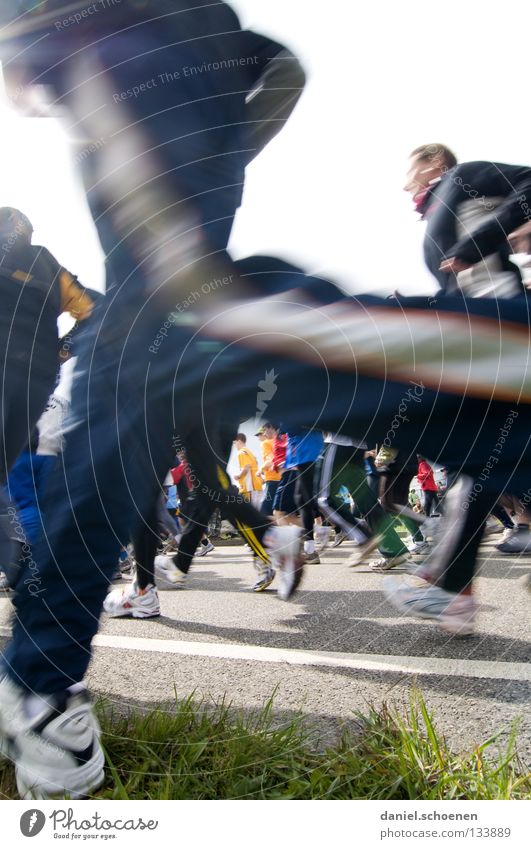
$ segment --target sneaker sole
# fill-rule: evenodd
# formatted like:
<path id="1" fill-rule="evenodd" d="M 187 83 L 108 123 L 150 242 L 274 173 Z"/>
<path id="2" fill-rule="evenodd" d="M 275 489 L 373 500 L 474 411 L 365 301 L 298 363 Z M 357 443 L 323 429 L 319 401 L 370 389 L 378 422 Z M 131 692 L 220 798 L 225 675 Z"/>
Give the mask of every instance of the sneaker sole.
<path id="1" fill-rule="evenodd" d="M 17 788 L 21 799 L 30 800 L 63 799 L 67 796 L 71 799 L 82 799 L 87 797 L 101 786 L 105 780 L 104 766 L 105 760 L 103 751 L 100 746 L 97 752 L 89 763 L 83 766 L 61 772 L 44 780 L 40 778 L 28 767 L 21 765 L 16 766 L 16 772 Z"/>
<path id="2" fill-rule="evenodd" d="M 161 571 L 156 570 L 155 573 L 157 580 L 165 584 L 169 584 L 175 588 L 183 587 L 185 584 L 185 579 L 178 576 L 174 579 L 165 573 Z"/>
<path id="3" fill-rule="evenodd" d="M 141 619 L 154 618 L 161 615 L 160 607 L 159 610 L 155 612 L 149 612 L 141 610 L 133 609 L 129 609 L 122 611 L 116 612 L 112 612 L 105 610 L 105 613 L 111 618 L 124 618 L 128 617 Z"/>
<path id="4" fill-rule="evenodd" d="M 410 556 L 423 555 L 424 555 L 430 552 L 431 548 L 432 547 L 428 544 L 421 548 L 415 549 L 409 549 L 409 552 Z"/>
<path id="5" fill-rule="evenodd" d="M 452 636 L 463 637 L 474 635 L 475 631 L 474 622 L 463 622 L 459 623 L 455 621 L 450 617 L 446 618 L 444 616 L 438 620 L 438 626 L 441 631 Z"/>
<path id="6" fill-rule="evenodd" d="M 381 565 L 377 565 L 371 566 L 371 571 L 377 573 L 385 573 L 393 570 L 396 568 L 405 568 L 410 560 L 409 556 L 394 562 L 391 559 L 388 563 Z"/>
<path id="7" fill-rule="evenodd" d="M 381 565 L 371 565 L 372 572 L 389 572 L 399 566 L 405 567 L 409 563 L 412 561 L 409 552 L 406 554 L 397 554 L 396 557 L 390 557 L 386 562 Z"/>

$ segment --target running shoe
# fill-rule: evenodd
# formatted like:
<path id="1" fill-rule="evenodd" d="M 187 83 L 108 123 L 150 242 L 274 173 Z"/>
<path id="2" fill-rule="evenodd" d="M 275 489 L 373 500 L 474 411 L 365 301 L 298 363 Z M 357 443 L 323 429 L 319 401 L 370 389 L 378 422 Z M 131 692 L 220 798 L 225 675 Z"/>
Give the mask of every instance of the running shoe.
<path id="1" fill-rule="evenodd" d="M 292 525 L 273 527 L 268 531 L 264 538 L 264 544 L 270 558 L 271 567 L 279 571 L 280 583 L 278 594 L 282 600 L 288 600 L 296 590 L 302 578 L 304 561 L 301 552 L 301 529 Z"/>
<path id="2" fill-rule="evenodd" d="M 448 592 L 440 587 L 413 576 L 401 579 L 390 576 L 384 580 L 383 587 L 386 598 L 399 611 L 410 616 L 435 620 L 444 632 L 458 636 L 467 636 L 474 633 L 474 625 L 476 613 L 476 606 L 472 595 Z"/>
<path id="3" fill-rule="evenodd" d="M 255 584 L 253 585 L 252 590 L 255 592 L 260 592 L 264 590 L 271 585 L 275 577 L 276 573 L 274 569 L 268 567 L 263 570 L 260 574 Z"/>
<path id="4" fill-rule="evenodd" d="M 317 552 L 320 553 L 326 549 L 330 543 L 330 536 L 332 529 L 327 526 L 314 526 L 314 538 Z"/>
<path id="5" fill-rule="evenodd" d="M 409 553 L 413 555 L 424 554 L 428 552 L 430 548 L 430 546 L 427 540 L 421 540 L 423 541 L 413 542 L 409 547 Z"/>
<path id="6" fill-rule="evenodd" d="M 197 549 L 195 555 L 198 556 L 204 556 L 215 549 L 215 546 L 209 541 L 206 545 L 200 544 Z"/>
<path id="7" fill-rule="evenodd" d="M 136 564 L 133 556 L 128 553 L 126 557 L 120 556 L 118 563 L 118 570 L 122 578 L 126 580 L 131 580 L 135 573 L 135 568 Z M 115 580 L 114 576 L 112 580 Z"/>
<path id="8" fill-rule="evenodd" d="M 409 552 L 390 557 L 381 556 L 382 557 L 370 562 L 370 568 L 376 572 L 384 572 L 389 571 L 399 566 L 405 566 L 409 561 Z"/>
<path id="9" fill-rule="evenodd" d="M 166 555 L 173 556 L 177 553 L 182 535 L 183 534 L 178 534 L 180 535 L 171 536 L 164 542 L 160 550 L 161 555 Z"/>
<path id="10" fill-rule="evenodd" d="M 515 527 L 509 528 L 505 528 L 498 544 L 501 544 L 506 542 L 514 537 L 517 531 L 516 525 Z"/>
<path id="11" fill-rule="evenodd" d="M 362 564 L 369 554 L 375 550 L 382 543 L 382 536 L 378 534 L 366 540 L 366 542 L 359 545 L 351 556 L 346 562 L 346 565 L 350 567 L 356 567 Z"/>
<path id="12" fill-rule="evenodd" d="M 186 579 L 187 575 L 178 568 L 176 566 L 173 558 L 166 555 L 159 555 L 155 557 L 154 564 L 156 578 L 170 583 L 173 585 L 178 586 L 183 585 Z"/>
<path id="13" fill-rule="evenodd" d="M 122 548 L 119 554 L 118 563 L 118 567 L 122 574 L 128 577 L 132 574 L 134 574 L 135 567 L 134 548 L 132 544 L 128 544 L 127 547 Z"/>
<path id="14" fill-rule="evenodd" d="M 108 594 L 104 601 L 103 608 L 106 613 L 113 618 L 129 616 L 136 618 L 152 618 L 160 615 L 160 607 L 157 589 L 153 585 L 149 585 L 143 590 L 139 590 L 136 580 L 128 588 L 123 590 L 117 589 Z"/>
<path id="15" fill-rule="evenodd" d="M 315 552 L 309 553 L 303 552 L 303 556 L 305 564 L 320 564 L 321 562 L 319 554 L 316 550 Z"/>
<path id="16" fill-rule="evenodd" d="M 104 781 L 104 756 L 100 743 L 100 727 L 93 713 L 88 692 L 84 684 L 77 684 L 56 695 L 37 695 L 26 692 L 5 675 L 0 682 L 0 752 L 15 763 L 17 787 L 20 797 L 27 800 L 60 798 L 81 799 L 95 791 Z"/>
<path id="17" fill-rule="evenodd" d="M 339 531 L 341 532 L 336 533 L 335 538 L 331 544 L 332 549 L 333 548 L 337 547 L 342 544 L 343 541 L 347 538 L 345 532 Z"/>
<path id="18" fill-rule="evenodd" d="M 502 541 L 497 545 L 495 547 L 497 551 L 506 554 L 510 554 L 531 553 L 531 532 L 526 528 L 517 528 L 514 534 L 509 537 L 506 541 Z"/>
<path id="19" fill-rule="evenodd" d="M 486 536 L 500 533 L 502 531 L 503 525 L 496 519 L 489 517 L 485 524 L 484 531 L 484 535 Z"/>

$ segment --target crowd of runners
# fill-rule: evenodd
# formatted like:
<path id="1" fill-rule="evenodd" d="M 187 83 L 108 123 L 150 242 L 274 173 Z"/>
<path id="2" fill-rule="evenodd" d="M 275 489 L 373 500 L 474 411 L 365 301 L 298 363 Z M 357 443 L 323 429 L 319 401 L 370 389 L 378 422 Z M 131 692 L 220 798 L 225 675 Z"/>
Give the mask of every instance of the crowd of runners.
<path id="1" fill-rule="evenodd" d="M 475 629 L 474 570 L 486 523 L 499 523 L 501 553 L 531 552 L 528 505 L 531 500 L 529 317 L 527 293 L 512 253 L 529 250 L 531 168 L 490 162 L 460 162 L 445 144 L 426 144 L 412 150 L 405 188 L 426 225 L 425 260 L 439 287 L 435 296 L 350 297 L 334 284 L 275 257 L 255 256 L 234 262 L 226 248 L 243 189 L 245 168 L 286 123 L 304 88 L 305 72 L 289 48 L 242 28 L 226 2 L 157 0 L 109 5 L 105 13 L 83 16 L 84 2 L 0 3 L 0 52 L 8 94 L 18 108 L 43 116 L 58 113 L 92 154 L 76 158 L 106 260 L 107 284 L 103 297 L 82 286 L 45 248 L 31 244 L 32 225 L 21 211 L 0 209 L 0 327 L 3 335 L 2 446 L 3 503 L 0 518 L 0 564 L 15 607 L 13 634 L 3 656 L 0 678 L 0 748 L 15 762 L 21 797 L 84 796 L 102 784 L 104 759 L 84 678 L 101 614 L 147 618 L 161 613 L 157 584 L 182 586 L 195 557 L 213 550 L 207 530 L 215 511 L 242 537 L 257 571 L 249 586 L 258 593 L 276 582 L 280 599 L 291 599 L 303 579 L 305 563 L 317 564 L 326 546 L 353 543 L 351 564 L 367 558 L 379 573 L 405 566 L 412 574 L 386 576 L 383 589 L 395 608 L 413 617 L 431 619 L 446 633 L 468 637 Z M 239 425 L 256 414 L 259 386 L 263 457 L 254 458 Z M 74 329 L 57 344 L 57 317 L 67 310 L 75 321 Z M 147 85 L 177 67 L 210 71 L 180 74 L 171 85 Z M 239 468 L 234 486 L 226 467 L 234 444 Z M 127 586 L 108 586 L 133 563 Z M 444 485 L 436 485 L 432 470 L 444 471 Z M 416 476 L 419 496 L 409 494 Z"/>

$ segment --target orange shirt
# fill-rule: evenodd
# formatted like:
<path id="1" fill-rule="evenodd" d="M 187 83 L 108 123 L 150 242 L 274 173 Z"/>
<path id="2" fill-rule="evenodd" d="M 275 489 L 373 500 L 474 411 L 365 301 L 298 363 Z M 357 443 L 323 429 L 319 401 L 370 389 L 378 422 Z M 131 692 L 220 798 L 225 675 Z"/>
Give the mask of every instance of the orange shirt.
<path id="1" fill-rule="evenodd" d="M 262 440 L 261 445 L 263 463 L 262 464 L 263 477 L 265 481 L 279 481 L 281 478 L 281 473 L 274 470 L 273 468 L 269 469 L 265 469 L 264 466 L 270 462 L 272 465 L 273 461 L 274 438 Z"/>

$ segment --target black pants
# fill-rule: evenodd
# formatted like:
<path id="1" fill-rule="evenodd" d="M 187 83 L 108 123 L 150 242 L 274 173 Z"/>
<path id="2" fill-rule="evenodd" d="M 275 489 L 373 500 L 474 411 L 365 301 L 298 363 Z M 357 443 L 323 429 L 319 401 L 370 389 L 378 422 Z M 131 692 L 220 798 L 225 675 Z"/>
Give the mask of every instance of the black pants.
<path id="1" fill-rule="evenodd" d="M 158 532 L 158 519 L 157 498 L 154 502 L 153 507 L 144 518 L 144 522 L 139 527 L 133 538 L 134 553 L 136 565 L 137 581 L 139 589 L 144 589 L 150 584 L 154 584 L 154 562 L 157 550 L 160 544 L 160 538 Z"/>
<path id="2" fill-rule="evenodd" d="M 441 533 L 432 551 L 424 562 L 422 568 L 432 572 L 432 576 L 443 589 L 453 593 L 460 592 L 469 586 L 473 580 L 478 551 L 482 538 L 486 520 L 492 509 L 494 500 L 492 496 L 482 491 L 475 480 L 465 475 L 460 475 L 454 482 L 447 492 L 445 499 L 445 513 L 441 520 Z"/>
<path id="3" fill-rule="evenodd" d="M 313 539 L 313 530 L 314 520 L 319 514 L 314 483 L 315 477 L 316 461 L 298 464 L 298 469 L 295 490 L 295 502 L 300 513 L 304 530 L 304 541 Z"/>
<path id="4" fill-rule="evenodd" d="M 427 517 L 430 517 L 437 507 L 438 501 L 438 494 L 436 491 L 426 490 L 422 490 L 422 505 L 425 513 Z"/>

